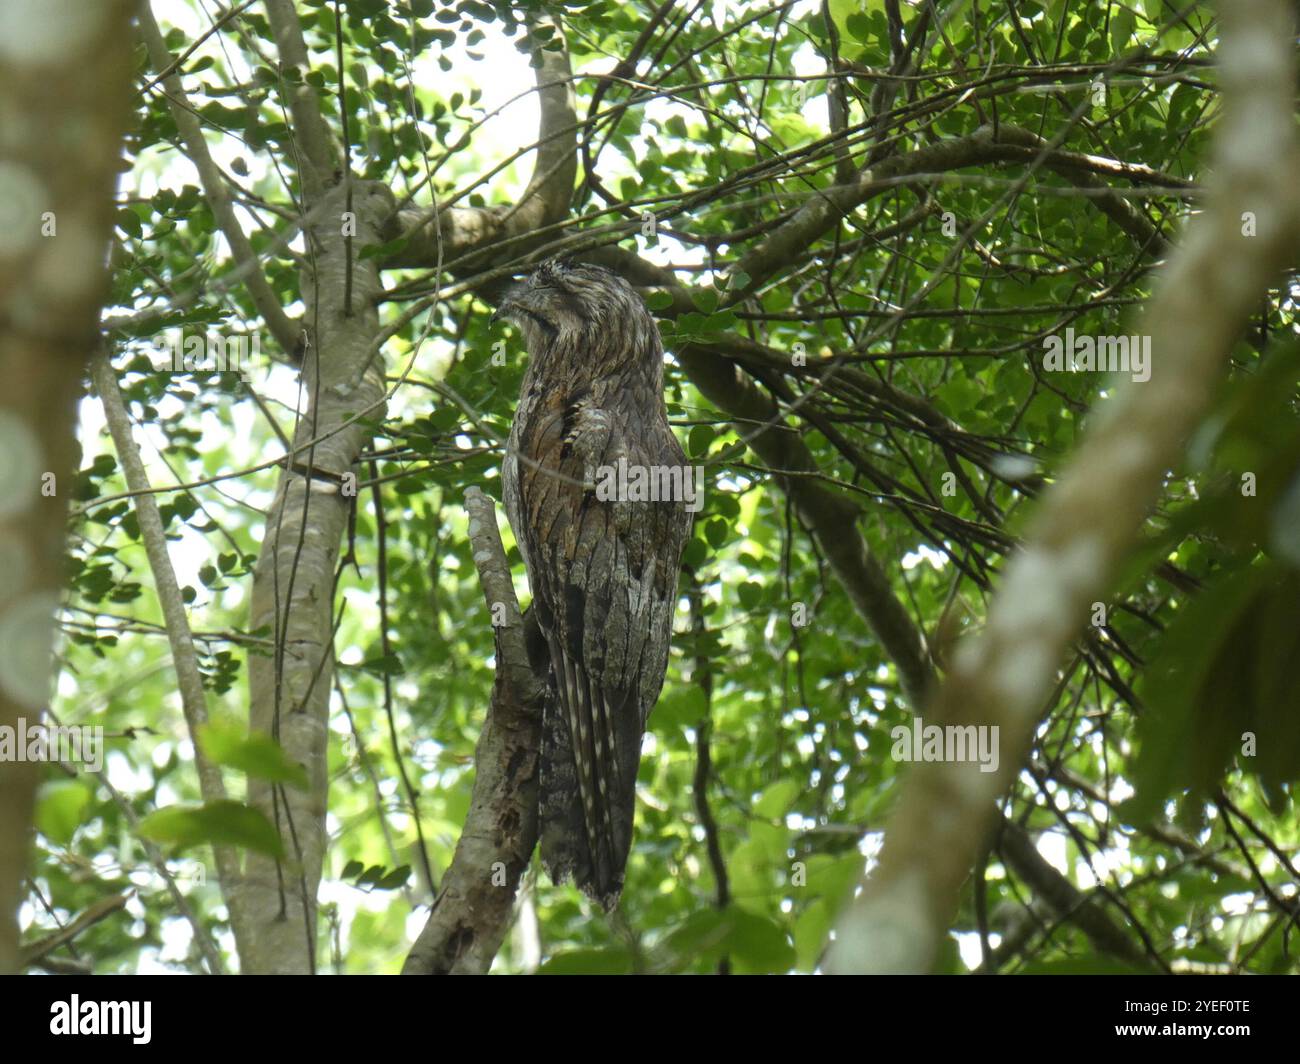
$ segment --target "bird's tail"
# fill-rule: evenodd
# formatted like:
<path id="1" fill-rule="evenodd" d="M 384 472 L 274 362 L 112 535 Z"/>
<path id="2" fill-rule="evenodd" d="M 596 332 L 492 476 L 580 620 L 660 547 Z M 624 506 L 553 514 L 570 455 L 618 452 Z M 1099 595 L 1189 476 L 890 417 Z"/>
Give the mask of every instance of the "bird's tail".
<path id="1" fill-rule="evenodd" d="M 624 713 L 624 705 L 610 706 L 588 684 L 582 670 L 562 653 L 556 655 L 552 690 L 544 708 L 540 755 L 539 822 L 541 856 L 548 874 L 555 884 L 570 880 L 609 912 L 618 904 L 631 840 L 635 806 L 635 780 L 641 735 L 621 734 L 637 715 Z"/>

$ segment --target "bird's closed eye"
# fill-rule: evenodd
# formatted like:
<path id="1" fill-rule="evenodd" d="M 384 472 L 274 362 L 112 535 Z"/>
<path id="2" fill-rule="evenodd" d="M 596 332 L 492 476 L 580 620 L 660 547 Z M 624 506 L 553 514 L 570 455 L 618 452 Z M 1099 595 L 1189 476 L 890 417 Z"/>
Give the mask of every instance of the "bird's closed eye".
<path id="1" fill-rule="evenodd" d="M 555 291 L 570 295 L 575 293 L 575 288 L 566 282 L 561 271 L 551 267 L 544 266 L 532 274 L 529 279 L 530 286 L 538 289 Z"/>

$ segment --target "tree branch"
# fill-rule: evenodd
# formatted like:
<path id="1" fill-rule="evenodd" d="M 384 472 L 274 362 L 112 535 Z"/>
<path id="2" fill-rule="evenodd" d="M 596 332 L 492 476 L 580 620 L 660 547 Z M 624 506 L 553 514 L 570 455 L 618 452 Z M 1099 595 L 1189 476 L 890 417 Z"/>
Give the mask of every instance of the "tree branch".
<path id="1" fill-rule="evenodd" d="M 734 272 L 750 276 L 743 291 L 752 291 L 859 206 L 896 186 L 900 178 L 927 173 L 944 173 L 975 165 L 1031 163 L 1042 154 L 1042 166 L 1071 177 L 1080 186 L 1098 190 L 1107 188 L 1101 177 L 1123 176 L 1136 180 L 1154 180 L 1156 175 L 1147 168 L 1079 153 L 1043 150 L 1048 142 L 1023 129 L 1003 124 L 996 128 L 986 124 L 970 135 L 945 139 L 912 152 L 888 157 L 860 174 L 851 182 L 830 187 L 814 195 L 789 219 L 739 259 Z M 1158 239 L 1158 232 L 1125 198 L 1113 193 L 1094 196 L 1102 210 L 1144 247 Z M 1168 178 L 1176 188 L 1185 185 L 1180 179 Z"/>
<path id="2" fill-rule="evenodd" d="M 312 67 L 293 0 L 266 0 L 266 10 L 279 55 L 282 78 L 289 69 L 297 72 L 294 80 L 285 79 L 285 87 L 289 100 L 299 175 L 307 204 L 314 204 L 331 184 L 342 165 L 339 147 L 321 112 L 316 88 L 305 80 Z M 339 71 L 339 78 L 346 77 L 345 71 Z"/>
<path id="3" fill-rule="evenodd" d="M 101 351 L 92 361 L 92 380 L 100 399 L 128 487 L 135 492 L 134 507 L 164 621 L 188 734 L 193 746 L 201 797 L 206 804 L 226 799 L 226 790 L 220 769 L 208 759 L 199 740 L 199 731 L 208 719 L 206 696 L 184 602 L 170 559 L 165 532 L 155 496 L 150 492 L 149 479 L 133 436 L 131 422 L 106 351 Z M 214 847 L 218 875 L 237 935 L 241 935 L 239 863 L 233 851 L 226 847 Z"/>
<path id="4" fill-rule="evenodd" d="M 25 968 L 38 964 L 51 952 L 69 943 L 86 929 L 125 908 L 130 896 L 129 892 L 98 899 L 68 924 L 54 933 L 22 947 L 21 966 Z"/>
<path id="5" fill-rule="evenodd" d="M 532 232 L 563 220 L 569 211 L 577 168 L 577 127 L 569 55 L 558 23 L 548 16 L 529 16 L 526 24 L 530 33 L 552 26 L 561 46 L 555 49 L 535 48 L 533 52 L 539 105 L 539 123 L 536 160 L 528 186 L 517 205 L 480 208 L 412 209 L 401 211 L 386 239 L 405 238 L 406 245 L 383 262 L 384 267 L 434 267 L 443 261 L 500 241 Z M 539 241 L 512 243 L 507 258 L 517 257 Z M 460 269 L 470 273 L 484 263 L 473 260 L 462 263 Z"/>
<path id="6" fill-rule="evenodd" d="M 276 641 L 273 656 L 249 655 L 250 729 L 275 737 L 291 760 L 307 769 L 309 789 L 278 788 L 264 780 L 249 779 L 248 800 L 271 820 L 290 847 L 293 865 L 251 853 L 245 864 L 245 892 L 248 920 L 257 929 L 239 955 L 245 972 L 306 972 L 314 970 L 316 894 L 325 855 L 329 697 L 334 666 L 334 588 L 341 542 L 353 504 L 346 487 L 371 430 L 355 416 L 360 409 L 381 420 L 384 415 L 383 356 L 370 348 L 379 330 L 376 302 L 382 288 L 374 259 L 350 261 L 341 219 L 349 189 L 340 183 L 325 192 L 320 224 L 311 226 L 305 238 L 315 250 L 299 279 L 311 341 L 302 364 L 307 408 L 295 427 L 293 460 L 282 470 L 256 565 L 249 608 L 250 629 L 270 628 Z M 353 181 L 351 187 L 357 244 L 378 243 L 378 227 L 396 204 L 390 189 L 373 182 Z M 353 285 L 354 312 L 345 313 L 348 277 Z"/>
<path id="7" fill-rule="evenodd" d="M 1027 832 L 1014 821 L 1004 818 L 999 822 L 999 849 L 1003 859 L 1058 918 L 1072 922 L 1082 931 L 1096 949 L 1143 970 L 1152 971 L 1151 959 L 1126 931 L 1112 920 L 1095 895 L 1084 894 L 1042 857 Z"/>
<path id="8" fill-rule="evenodd" d="M 473 486 L 465 493 L 470 542 L 489 614 L 503 621 L 495 626 L 496 678 L 475 754 L 476 775 L 468 814 L 450 866 L 426 924 L 403 965 L 403 974 L 483 973 L 488 970 L 508 928 L 519 882 L 537 842 L 537 759 L 541 737 L 541 711 L 547 687 L 531 666 L 521 617 L 497 523 L 495 503 Z"/>

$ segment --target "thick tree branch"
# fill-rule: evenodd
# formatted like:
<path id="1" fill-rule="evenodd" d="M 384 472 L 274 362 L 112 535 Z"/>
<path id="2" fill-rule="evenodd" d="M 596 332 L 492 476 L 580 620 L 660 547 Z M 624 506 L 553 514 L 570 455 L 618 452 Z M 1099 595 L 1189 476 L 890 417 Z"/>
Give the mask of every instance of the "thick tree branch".
<path id="1" fill-rule="evenodd" d="M 1003 818 L 999 826 L 999 849 L 1003 859 L 1033 891 L 1036 897 L 1059 918 L 1073 923 L 1082 931 L 1097 950 L 1146 971 L 1153 970 L 1151 959 L 1128 933 L 1113 921 L 1096 895 L 1083 893 L 1041 856 L 1028 833 L 1014 821 Z"/>
<path id="2" fill-rule="evenodd" d="M 889 156 L 848 183 L 832 186 L 814 195 L 791 218 L 767 236 L 764 241 L 741 256 L 734 271 L 750 276 L 744 291 L 752 291 L 862 204 L 896 186 L 900 178 L 922 174 L 938 174 L 977 165 L 1031 163 L 1043 153 L 1042 166 L 1067 176 L 1082 187 L 1100 191 L 1106 189 L 1102 177 L 1123 177 L 1148 183 L 1157 176 L 1144 167 L 1072 152 L 1045 151 L 1046 141 L 1025 130 L 1003 124 L 996 130 L 989 124 L 966 136 L 946 139 L 908 153 Z M 1145 247 L 1159 238 L 1155 228 L 1123 196 L 1103 193 L 1090 197 L 1121 228 Z M 1178 187 L 1186 183 L 1159 175 Z"/>
<path id="3" fill-rule="evenodd" d="M 494 502 L 475 487 L 466 492 L 470 544 L 488 609 L 495 622 L 496 678 L 475 754 L 476 774 L 469 811 L 453 858 L 427 922 L 405 962 L 403 974 L 486 973 L 508 929 L 519 882 L 537 841 L 537 758 L 541 737 L 541 709 L 547 688 L 530 664 L 525 632 L 498 527 Z"/>
<path id="4" fill-rule="evenodd" d="M 374 259 L 349 260 L 342 222 L 348 189 L 338 184 L 325 193 L 320 223 L 310 226 L 308 238 L 315 250 L 299 281 L 312 340 L 302 364 L 307 408 L 294 430 L 294 459 L 280 477 L 254 573 L 249 628 L 271 630 L 276 641 L 273 656 L 249 656 L 250 728 L 275 737 L 289 758 L 308 771 L 309 789 L 277 788 L 259 779 L 249 779 L 249 799 L 280 831 L 292 860 L 279 864 L 261 855 L 249 855 L 245 869 L 246 912 L 255 930 L 240 957 L 245 972 L 304 972 L 314 970 L 316 895 L 325 853 L 329 697 L 333 673 L 334 597 L 335 572 L 353 498 L 344 492 L 370 430 L 354 416 L 360 409 L 384 417 L 383 358 L 370 350 L 379 329 L 376 305 L 381 286 Z M 378 243 L 378 227 L 396 204 L 391 192 L 375 182 L 352 182 L 357 244 Z M 349 278 L 353 293 L 353 313 L 345 310 Z"/>
<path id="5" fill-rule="evenodd" d="M 317 90 L 305 79 L 312 67 L 293 0 L 266 0 L 266 10 L 275 40 L 286 92 L 289 98 L 297 166 L 307 204 L 315 204 L 343 167 L 339 147 L 321 112 Z"/>
<path id="6" fill-rule="evenodd" d="M 834 492 L 809 477 L 791 475 L 818 471 L 816 461 L 799 433 L 785 425 L 775 403 L 732 363 L 699 346 L 685 345 L 676 352 L 679 361 L 703 396 L 736 421 L 738 431 L 750 436 L 755 424 L 776 423 L 752 436 L 748 445 L 773 469 L 782 488 L 787 492 L 853 602 L 898 670 L 904 692 L 913 707 L 923 704 L 932 670 L 918 628 L 894 592 L 889 577 L 868 546 L 857 525 L 858 506 L 847 497 Z"/>

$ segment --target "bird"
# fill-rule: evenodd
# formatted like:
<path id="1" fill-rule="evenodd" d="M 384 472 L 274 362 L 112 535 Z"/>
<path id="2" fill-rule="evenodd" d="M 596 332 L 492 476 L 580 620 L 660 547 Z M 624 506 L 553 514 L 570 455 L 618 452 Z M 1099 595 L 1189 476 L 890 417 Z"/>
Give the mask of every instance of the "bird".
<path id="1" fill-rule="evenodd" d="M 539 757 L 539 839 L 543 866 L 556 885 L 570 880 L 608 912 L 619 904 L 633 832 L 636 781 L 643 736 L 665 680 L 683 551 L 694 519 L 682 491 L 616 490 L 641 476 L 667 488 L 684 483 L 691 470 L 668 421 L 663 389 L 664 352 L 656 324 L 631 284 L 604 267 L 565 260 L 545 261 L 505 295 L 493 317 L 513 322 L 522 332 L 528 360 L 502 466 L 503 496 L 508 519 L 523 557 L 532 599 L 525 622 L 540 633 L 538 656 L 546 675 Z M 632 471 L 619 482 L 611 470 Z"/>

